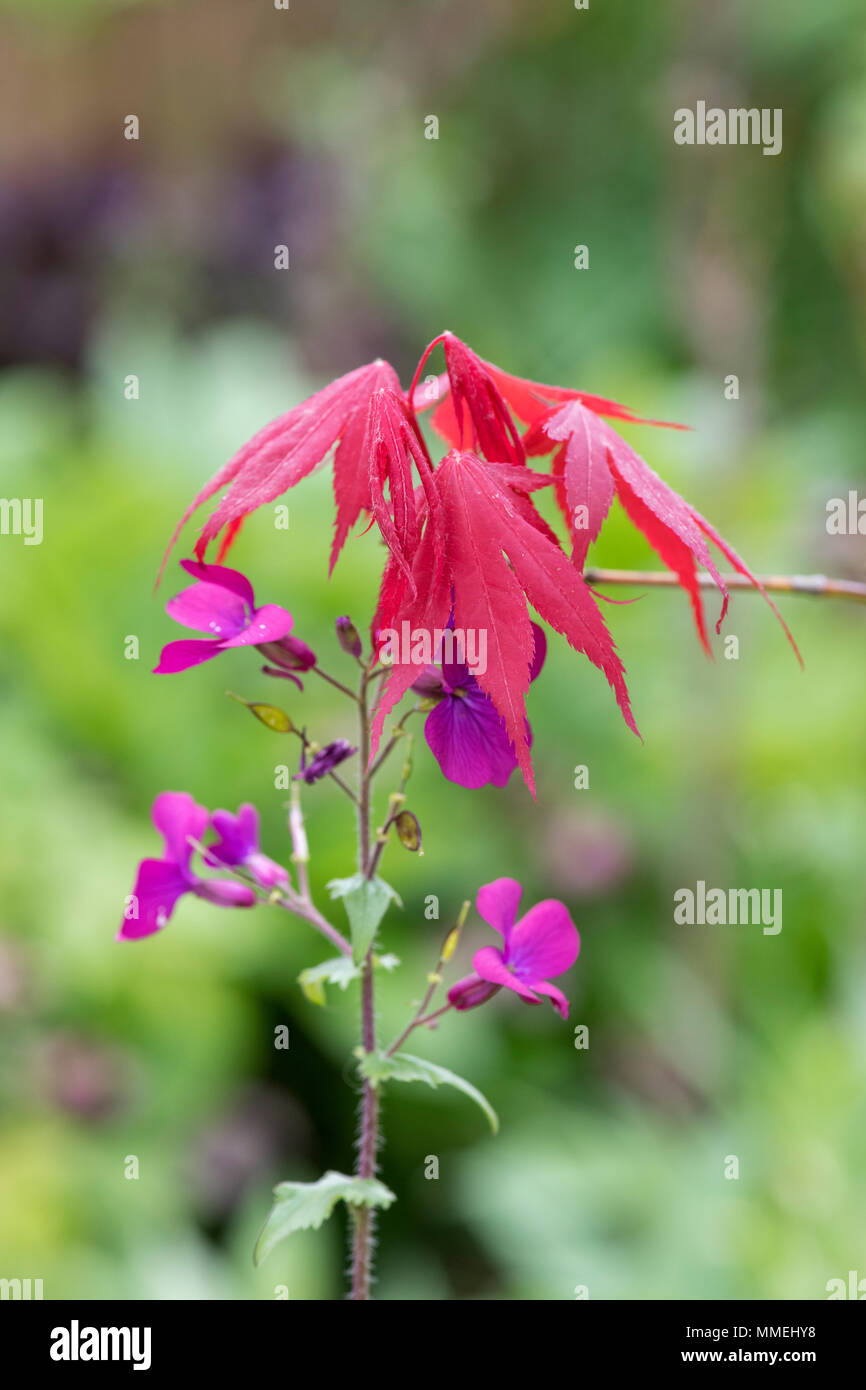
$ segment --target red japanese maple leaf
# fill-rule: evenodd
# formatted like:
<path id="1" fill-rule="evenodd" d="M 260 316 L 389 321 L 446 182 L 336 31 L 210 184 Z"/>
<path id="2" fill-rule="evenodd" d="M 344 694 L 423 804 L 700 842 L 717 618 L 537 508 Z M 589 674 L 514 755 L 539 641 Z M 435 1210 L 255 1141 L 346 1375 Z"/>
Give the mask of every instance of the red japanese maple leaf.
<path id="1" fill-rule="evenodd" d="M 246 515 L 285 493 L 315 469 L 335 444 L 334 489 L 337 511 L 331 558 L 331 570 L 349 533 L 362 511 L 371 507 L 369 461 L 363 450 L 371 398 L 382 388 L 401 394 L 399 379 L 390 364 L 379 359 L 342 376 L 260 430 L 214 476 L 189 505 L 176 528 L 163 561 L 163 567 L 182 530 L 197 508 L 227 485 L 231 485 L 205 524 L 195 548 L 198 559 L 204 560 L 209 544 L 222 531 L 226 532 L 217 558 L 222 561 Z"/>
<path id="2" fill-rule="evenodd" d="M 700 641 L 709 654 L 710 650 L 696 565 L 703 565 L 722 592 L 722 608 L 716 627 L 719 632 L 727 610 L 728 594 L 706 542 L 711 539 L 735 569 L 754 583 L 778 618 L 801 664 L 802 659 L 791 634 L 771 599 L 740 556 L 703 517 L 661 479 L 620 435 L 601 417 L 677 429 L 684 426 L 640 418 L 620 403 L 581 392 L 517 377 L 473 354 L 463 358 L 461 397 L 467 404 L 477 440 L 487 459 L 516 458 L 503 450 L 487 452 L 477 422 L 488 399 L 504 403 L 529 425 L 523 441 L 527 455 L 555 453 L 552 468 L 556 498 L 571 535 L 573 563 L 582 570 L 589 546 L 597 537 L 616 493 L 628 515 L 689 594 Z M 438 399 L 431 423 L 448 442 L 460 448 L 465 433 L 452 367 L 457 358 L 454 335 L 447 333 L 432 342 L 421 359 L 410 396 L 416 411 Z M 430 393 L 415 387 L 425 360 L 438 341 L 444 342 L 448 371 Z"/>
<path id="3" fill-rule="evenodd" d="M 570 400 L 539 415 L 524 437 L 528 454 L 545 454 L 560 444 L 553 463 L 557 499 L 572 536 L 574 563 L 582 568 L 590 542 L 595 541 L 616 492 L 627 514 L 689 594 L 698 634 L 707 653 L 710 649 L 696 565 L 701 564 L 713 578 L 722 595 L 722 608 L 715 628 L 719 632 L 728 607 L 728 593 L 706 543 L 711 540 L 739 573 L 743 574 L 760 591 L 781 624 L 801 664 L 802 659 L 790 631 L 763 586 L 736 552 L 694 508 L 668 486 L 611 426 L 579 400 Z"/>
<path id="4" fill-rule="evenodd" d="M 420 539 L 422 523 L 426 514 L 435 533 L 439 530 L 441 510 L 432 480 L 432 466 L 425 447 L 413 427 L 413 419 L 403 395 L 387 389 L 379 389 L 371 398 L 367 414 L 367 425 L 361 456 L 368 461 L 370 499 L 369 506 L 390 551 L 394 563 L 405 579 L 414 596 L 416 586 L 411 564 Z M 413 463 L 421 478 L 420 493 L 416 496 L 412 468 Z M 441 567 L 441 540 L 435 551 L 437 567 Z M 387 484 L 389 497 L 384 496 Z"/>
<path id="5" fill-rule="evenodd" d="M 410 392 L 413 409 L 417 411 L 436 403 L 431 423 L 438 433 L 453 447 L 463 447 L 464 429 L 462 414 L 458 417 L 460 402 L 466 402 L 475 429 L 473 445 L 490 459 L 512 458 L 519 462 L 520 453 L 511 454 L 507 443 L 494 447 L 500 442 L 493 438 L 494 451 L 488 450 L 489 432 L 482 437 L 485 404 L 492 401 L 498 414 L 502 403 L 529 426 L 550 410 L 551 403 L 577 400 L 599 415 L 668 428 L 683 429 L 681 425 L 641 418 L 622 404 L 591 394 L 517 377 L 480 358 L 449 331 L 432 340 L 422 355 Z M 428 384 L 417 385 L 424 364 L 432 351 L 441 342 L 444 347 L 448 371 Z"/>
<path id="6" fill-rule="evenodd" d="M 628 725 L 636 732 L 620 659 L 582 572 L 589 545 L 597 538 L 615 496 L 690 596 L 700 640 L 710 650 L 696 566 L 703 564 L 723 593 L 721 624 L 728 598 L 707 543 L 712 542 L 735 569 L 764 591 L 745 563 L 704 518 L 661 480 L 603 417 L 648 425 L 622 404 L 582 392 L 516 377 L 485 361 L 449 332 L 427 345 L 405 396 L 393 368 L 381 359 L 344 375 L 258 432 L 213 478 L 185 512 L 168 550 L 198 506 L 226 488 L 201 533 L 195 552 L 203 559 L 211 541 L 222 533 L 221 560 L 247 514 L 282 495 L 318 467 L 333 448 L 336 513 L 331 569 L 360 514 L 369 513 L 388 550 L 373 629 L 374 646 L 381 630 L 407 627 L 432 633 L 449 625 L 486 632 L 488 668 L 474 674 L 501 717 L 528 786 L 533 787 L 524 705 L 533 651 L 529 606 L 606 674 Z M 388 713 L 422 672 L 423 665 L 407 655 L 391 669 L 373 721 L 374 750 Z M 568 526 L 573 556 L 567 557 L 554 530 L 535 508 L 532 493 L 551 484 Z M 436 398 L 432 424 L 452 448 L 435 468 L 416 418 Z M 442 344 L 447 374 L 434 380 L 433 392 L 418 381 L 434 347 Z M 528 468 L 527 457 L 554 453 L 550 475 Z M 528 428 L 522 436 L 515 416 Z"/>
<path id="7" fill-rule="evenodd" d="M 527 736 L 524 697 L 529 685 L 534 642 L 528 604 L 578 651 L 585 655 L 607 675 L 628 726 L 637 732 L 628 697 L 622 664 L 589 587 L 535 514 L 528 494 L 550 480 L 519 465 L 489 464 L 470 451 L 451 450 L 432 475 L 443 510 L 445 545 L 444 573 L 439 583 L 424 584 L 430 557 L 419 558 L 416 589 L 424 597 L 409 601 L 390 625 L 408 622 L 410 630 L 444 628 L 450 616 L 456 628 L 486 633 L 487 665 L 473 673 L 502 719 L 528 787 L 535 793 Z M 374 733 L 377 740 L 385 716 L 423 670 L 423 662 L 406 661 L 391 671 L 375 718 Z"/>

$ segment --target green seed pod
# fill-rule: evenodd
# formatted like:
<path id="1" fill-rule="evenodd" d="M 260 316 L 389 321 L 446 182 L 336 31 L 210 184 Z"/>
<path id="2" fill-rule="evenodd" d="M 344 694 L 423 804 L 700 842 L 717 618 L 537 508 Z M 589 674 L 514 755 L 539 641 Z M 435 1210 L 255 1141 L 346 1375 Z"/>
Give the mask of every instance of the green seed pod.
<path id="1" fill-rule="evenodd" d="M 422 837 L 421 830 L 417 817 L 410 811 L 403 809 L 395 819 L 394 824 L 397 836 L 401 844 L 411 852 L 421 852 Z"/>
<path id="2" fill-rule="evenodd" d="M 233 699 L 247 708 L 261 722 L 271 730 L 281 733 L 290 733 L 294 731 L 294 725 L 288 714 L 278 707 L 263 702 L 250 702 L 231 692 L 225 692 Z"/>

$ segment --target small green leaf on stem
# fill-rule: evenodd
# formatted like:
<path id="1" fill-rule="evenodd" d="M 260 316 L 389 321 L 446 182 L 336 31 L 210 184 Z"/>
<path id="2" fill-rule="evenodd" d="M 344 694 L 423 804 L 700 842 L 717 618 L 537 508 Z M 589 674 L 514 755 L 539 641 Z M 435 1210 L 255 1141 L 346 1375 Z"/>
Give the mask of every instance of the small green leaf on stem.
<path id="1" fill-rule="evenodd" d="M 337 984 L 344 992 L 352 981 L 360 977 L 361 971 L 348 956 L 340 956 L 321 963 L 317 966 L 305 969 L 298 977 L 298 981 L 307 999 L 317 1005 L 324 1005 L 326 1001 L 324 984 Z"/>
<path id="2" fill-rule="evenodd" d="M 434 1088 L 440 1085 L 449 1085 L 461 1091 L 476 1103 L 486 1116 L 494 1135 L 498 1132 L 499 1122 L 495 1111 L 482 1093 L 464 1078 L 444 1067 L 403 1052 L 399 1052 L 389 1056 L 379 1052 L 369 1052 L 364 1055 L 359 1064 L 360 1073 L 375 1085 L 385 1081 L 422 1081 Z"/>
<path id="3" fill-rule="evenodd" d="M 391 901 L 395 901 L 401 906 L 399 897 L 393 888 L 380 878 L 367 879 L 363 874 L 358 873 L 348 878 L 332 880 L 327 886 L 333 899 L 342 898 L 349 920 L 354 959 L 357 965 L 363 961 L 373 943 L 379 926 Z"/>
<path id="4" fill-rule="evenodd" d="M 318 1229 L 331 1214 L 337 1201 L 341 1200 L 354 1207 L 381 1207 L 387 1209 L 396 1199 L 395 1194 L 377 1179 L 353 1177 L 331 1170 L 314 1183 L 283 1182 L 274 1189 L 275 1201 L 257 1240 L 254 1252 L 254 1262 L 258 1265 L 279 1242 L 295 1231 L 309 1228 Z"/>

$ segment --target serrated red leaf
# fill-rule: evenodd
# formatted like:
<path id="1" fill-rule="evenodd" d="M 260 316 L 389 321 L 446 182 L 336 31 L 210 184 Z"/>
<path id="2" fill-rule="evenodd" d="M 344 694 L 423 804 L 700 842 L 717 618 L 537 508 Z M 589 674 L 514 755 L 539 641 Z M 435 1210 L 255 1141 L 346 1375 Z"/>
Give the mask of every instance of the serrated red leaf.
<path id="1" fill-rule="evenodd" d="M 614 481 L 608 462 L 606 445 L 601 431 L 595 427 L 601 423 L 593 412 L 578 401 L 570 401 L 549 416 L 544 417 L 544 434 L 551 442 L 564 444 L 554 467 L 563 484 L 557 491 L 557 499 L 563 512 L 572 539 L 574 564 L 582 569 L 590 545 L 597 537 L 610 508 L 614 495 Z M 577 525 L 578 509 L 584 509 L 586 514 L 585 524 Z M 532 445 L 528 442 L 526 451 L 531 453 Z"/>
<path id="2" fill-rule="evenodd" d="M 787 624 L 773 601 L 760 581 L 750 570 L 738 554 L 711 525 L 707 520 L 694 510 L 692 514 L 696 523 L 701 530 L 717 547 L 736 571 L 746 577 L 761 594 L 780 623 L 793 649 L 801 667 L 805 665 L 796 642 Z"/>
<path id="3" fill-rule="evenodd" d="M 463 472 L 472 475 L 479 518 L 485 518 L 510 562 L 514 573 L 528 600 L 542 618 L 565 637 L 573 648 L 585 655 L 604 672 L 613 689 L 627 724 L 637 734 L 628 696 L 622 664 L 591 591 L 560 548 L 538 532 L 522 510 L 519 497 L 510 489 L 503 489 L 487 467 L 471 455 L 462 454 Z"/>
<path id="4" fill-rule="evenodd" d="M 487 633 L 487 670 L 475 673 L 482 690 L 489 695 L 503 721 L 527 786 L 534 795 L 534 778 L 527 738 L 524 696 L 528 687 L 534 640 L 524 594 L 503 553 L 503 515 L 499 505 L 503 491 L 485 471 L 485 465 L 472 454 L 451 451 L 436 470 L 436 484 L 442 500 L 446 531 L 446 561 L 453 585 L 454 627 Z M 533 531 L 539 545 L 547 543 Z"/>
<path id="5" fill-rule="evenodd" d="M 582 568 L 589 542 L 597 536 L 615 490 L 626 512 L 668 568 L 676 574 L 689 597 L 699 638 L 707 654 L 711 653 L 696 565 L 701 564 L 710 574 L 724 598 L 715 631 L 719 632 L 728 607 L 728 592 L 707 545 L 707 537 L 763 595 L 778 618 L 801 664 L 802 660 L 789 629 L 762 586 L 735 551 L 695 509 L 661 479 L 637 453 L 610 425 L 576 401 L 554 408 L 536 419 L 525 438 L 528 455 L 536 455 L 562 442 L 552 462 L 557 499 L 567 520 L 571 523 L 575 498 L 582 498 L 589 509 L 590 524 L 586 546 L 575 538 L 573 561 Z M 611 481 L 604 483 L 605 468 Z"/>
<path id="6" fill-rule="evenodd" d="M 573 495 L 590 496 L 591 486 L 586 472 L 590 465 L 597 474 L 606 470 L 609 478 L 607 489 L 597 485 L 595 511 L 590 510 L 590 538 L 594 540 L 608 510 L 599 515 L 615 489 L 628 515 L 663 561 L 677 576 L 689 595 L 699 638 L 706 651 L 710 653 L 701 592 L 697 582 L 696 560 L 709 571 L 724 597 L 719 625 L 726 613 L 728 594 L 700 530 L 696 524 L 690 506 L 654 472 L 636 452 L 610 425 L 578 403 L 568 403 L 539 418 L 527 435 L 529 452 L 540 452 L 548 438 L 553 445 L 565 439 L 565 454 L 560 464 L 558 454 L 553 467 L 561 466 L 565 493 L 565 513 L 569 522 Z M 587 551 L 576 544 L 572 560 L 582 567 Z M 572 429 L 577 433 L 577 446 L 569 456 Z"/>
<path id="7" fill-rule="evenodd" d="M 551 403 L 573 401 L 581 404 L 595 414 L 651 426 L 681 430 L 689 427 L 680 424 L 639 417 L 629 408 L 612 400 L 578 390 L 551 385 L 515 376 L 488 362 L 484 365 L 511 409 L 528 424 L 532 425 L 548 410 Z"/>
<path id="8" fill-rule="evenodd" d="M 510 409 L 529 426 L 533 425 L 550 410 L 551 404 L 577 401 L 597 415 L 663 428 L 684 429 L 689 427 L 676 423 L 642 418 L 620 403 L 589 393 L 518 377 L 472 353 L 478 368 L 483 369 Z M 411 393 L 412 408 L 417 412 L 436 406 L 431 421 L 434 428 L 453 448 L 462 446 L 461 432 L 449 388 L 449 379 L 447 375 L 438 378 L 435 392 L 427 393 L 420 387 Z M 445 334 L 433 341 L 423 355 L 418 371 L 434 345 L 454 335 Z"/>
<path id="9" fill-rule="evenodd" d="M 257 432 L 214 476 L 185 511 L 168 546 L 160 574 L 186 522 L 201 505 L 229 483 L 230 488 L 207 521 L 195 548 L 197 556 L 202 560 L 212 539 L 224 529 L 240 522 L 249 513 L 286 492 L 320 464 L 334 444 L 348 435 L 350 444 L 341 461 L 341 488 L 342 514 L 337 516 L 340 544 L 359 513 L 366 495 L 344 481 L 360 461 L 352 458 L 351 442 L 358 437 L 359 418 L 363 426 L 371 393 L 383 386 L 400 391 L 398 378 L 389 364 L 379 359 L 342 376 Z M 364 488 L 368 487 L 367 467 L 360 467 Z"/>
<path id="10" fill-rule="evenodd" d="M 368 461 L 362 453 L 367 424 L 367 411 L 362 405 L 352 411 L 343 431 L 334 457 L 333 485 L 336 508 L 335 530 L 329 565 L 329 574 L 333 570 L 342 548 L 351 530 L 363 510 L 370 510 L 371 505 Z M 400 385 L 396 373 L 385 360 L 370 364 L 379 370 L 370 383 L 371 394 L 380 388 L 400 393 Z"/>
<path id="11" fill-rule="evenodd" d="M 378 390 L 370 400 L 362 454 L 368 461 L 372 511 L 391 554 L 415 593 L 411 564 L 420 536 L 420 527 L 412 478 L 412 463 L 425 472 L 430 469 L 408 419 L 403 398 L 391 391 Z M 385 486 L 389 488 L 390 504 L 385 497 Z"/>
<path id="12" fill-rule="evenodd" d="M 442 539 L 429 515 L 411 565 L 414 595 L 408 580 L 392 555 L 388 557 L 372 632 L 373 647 L 377 651 L 380 632 L 389 629 L 400 629 L 404 622 L 408 623 L 410 631 L 423 630 L 432 633 L 438 628 L 445 629 L 451 612 L 451 588 L 439 548 Z M 376 756 L 386 717 L 425 669 L 425 662 L 396 663 L 389 672 L 375 709 L 371 727 L 371 760 Z"/>
<path id="13" fill-rule="evenodd" d="M 524 699 L 529 681 L 534 642 L 527 602 L 577 649 L 603 670 L 614 690 L 627 723 L 637 733 L 629 702 L 622 664 L 589 588 L 534 512 L 529 493 L 540 485 L 539 476 L 519 465 L 490 465 L 471 452 L 450 451 L 433 476 L 442 506 L 445 541 L 445 567 L 437 609 L 441 627 L 448 594 L 455 627 L 487 633 L 487 669 L 474 672 L 483 691 L 488 694 L 503 721 L 528 788 L 535 792 L 527 735 Z M 389 710 L 420 672 L 403 669 L 389 678 L 387 699 Z M 419 626 L 417 601 L 398 614 L 401 622 L 411 612 L 410 626 Z M 383 715 L 377 711 L 379 729 Z"/>
<path id="14" fill-rule="evenodd" d="M 418 364 L 408 396 L 414 410 L 419 408 L 416 386 L 424 365 L 434 347 L 441 343 L 444 349 L 449 391 L 441 400 L 433 416 L 433 425 L 455 448 L 470 444 L 473 449 L 482 452 L 488 460 L 522 464 L 526 458 L 521 437 L 509 410 L 485 363 L 465 343 L 449 331 L 436 337 L 427 347 Z M 421 399 L 420 408 L 432 403 Z"/>

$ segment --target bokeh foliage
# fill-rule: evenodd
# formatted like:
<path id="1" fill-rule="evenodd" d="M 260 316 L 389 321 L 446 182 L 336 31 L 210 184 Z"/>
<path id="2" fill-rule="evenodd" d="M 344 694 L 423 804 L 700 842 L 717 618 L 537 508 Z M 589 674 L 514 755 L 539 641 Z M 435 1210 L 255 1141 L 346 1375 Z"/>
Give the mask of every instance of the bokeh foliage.
<path id="1" fill-rule="evenodd" d="M 155 851 L 148 806 L 161 788 L 187 789 L 211 807 L 259 804 L 266 852 L 287 854 L 283 802 L 272 781 L 284 745 L 223 696 L 227 688 L 285 705 L 321 737 L 353 735 L 339 698 L 308 679 L 304 697 L 263 678 L 242 652 L 172 679 L 148 674 L 172 627 L 151 587 L 167 535 L 193 490 L 259 425 L 332 375 L 381 353 L 407 375 L 424 342 L 446 326 L 510 369 L 598 392 L 694 427 L 688 435 L 632 431 L 648 458 L 761 570 L 863 576 L 863 537 L 827 537 L 825 502 L 864 484 L 866 33 L 856 0 L 607 4 L 576 12 L 565 3 L 294 5 L 287 14 L 234 3 L 79 3 L 72 7 L 3 4 L 3 129 L 20 119 L 2 154 L 0 452 L 3 495 L 44 497 L 45 543 L 0 537 L 2 755 L 0 859 L 0 1275 L 43 1277 L 47 1297 L 268 1298 L 283 1283 L 295 1299 L 339 1296 L 345 1255 L 339 1223 L 294 1237 L 254 1271 L 250 1251 L 274 1181 L 348 1167 L 353 1139 L 356 998 L 336 992 L 317 1010 L 294 981 L 330 949 L 277 910 L 230 914 L 190 899 L 161 937 L 129 947 L 112 941 L 137 858 Z M 424 858 L 390 848 L 383 868 L 407 909 L 388 914 L 385 940 L 405 966 L 380 986 L 382 1033 L 396 1032 L 460 902 L 502 872 L 569 903 L 582 932 L 582 955 L 568 983 L 573 1024 L 501 997 L 413 1045 L 483 1088 L 503 1122 L 496 1140 L 461 1096 L 409 1086 L 386 1098 L 383 1177 L 400 1199 L 381 1224 L 379 1297 L 568 1298 L 583 1284 L 594 1298 L 822 1297 L 827 1279 L 866 1269 L 863 611 L 797 598 L 783 606 L 807 661 L 802 674 L 760 600 L 735 595 L 727 628 L 740 637 L 740 660 L 704 661 L 682 595 L 660 592 L 606 612 L 627 667 L 642 745 L 625 730 L 602 678 L 556 641 L 530 698 L 539 804 L 520 786 L 474 793 L 445 784 L 419 739 L 409 802 L 424 826 Z M 325 577 L 332 508 L 324 472 L 290 498 L 291 528 L 277 532 L 267 511 L 248 524 L 235 552 L 262 600 L 287 604 L 303 637 L 339 672 L 334 618 L 369 619 L 382 554 L 372 536 L 352 540 L 330 584 Z M 697 100 L 784 109 L 784 153 L 674 147 L 672 110 Z M 672 892 L 695 883 L 783 888 L 784 929 L 675 927 Z M 353 869 L 349 810 L 326 783 L 306 793 L 314 889 Z M 591 559 L 614 567 L 653 564 L 641 539 L 615 514 Z M 121 140 L 122 116 L 141 115 L 142 141 Z M 272 271 L 276 242 L 291 246 L 291 271 Z M 459 964 L 488 936 L 476 919 Z M 590 270 L 573 270 L 574 244 L 590 246 Z M 141 400 L 124 400 L 123 378 L 140 375 Z M 573 790 L 573 767 L 589 765 L 590 790 Z M 424 920 L 426 895 L 441 898 L 441 922 Z M 592 1045 L 576 1051 L 571 1026 L 586 1023 Z M 729 372 L 740 375 L 740 401 L 722 398 Z M 292 1030 L 288 1053 L 271 1046 L 279 1023 Z M 423 140 L 426 114 L 439 115 L 440 140 Z M 725 1156 L 739 1156 L 740 1181 L 723 1180 Z M 141 660 L 123 659 L 126 635 L 139 636 Z M 125 1156 L 139 1156 L 141 1179 L 124 1180 Z M 439 1181 L 424 1180 L 426 1156 L 439 1156 Z"/>

